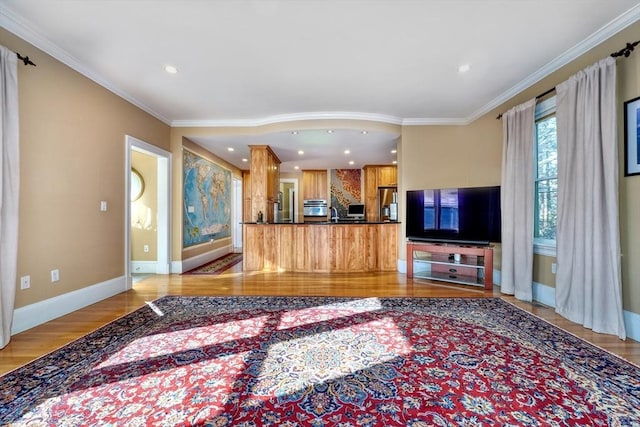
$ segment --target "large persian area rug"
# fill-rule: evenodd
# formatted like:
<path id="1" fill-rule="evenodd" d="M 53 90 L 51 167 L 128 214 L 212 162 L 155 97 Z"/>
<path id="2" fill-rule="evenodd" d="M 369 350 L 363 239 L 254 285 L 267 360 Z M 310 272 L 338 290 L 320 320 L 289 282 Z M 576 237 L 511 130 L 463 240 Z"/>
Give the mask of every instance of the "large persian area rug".
<path id="1" fill-rule="evenodd" d="M 640 368 L 599 349 L 498 298 L 485 299 L 427 298 L 342 299 L 319 297 L 164 297 L 57 351 L 0 378 L 0 424 L 74 426 L 87 425 L 328 426 L 640 426 Z"/>
<path id="2" fill-rule="evenodd" d="M 188 275 L 193 274 L 205 274 L 214 275 L 219 274 L 237 264 L 242 261 L 243 257 L 242 253 L 230 253 L 203 265 L 195 268 L 191 270 L 182 274 Z"/>

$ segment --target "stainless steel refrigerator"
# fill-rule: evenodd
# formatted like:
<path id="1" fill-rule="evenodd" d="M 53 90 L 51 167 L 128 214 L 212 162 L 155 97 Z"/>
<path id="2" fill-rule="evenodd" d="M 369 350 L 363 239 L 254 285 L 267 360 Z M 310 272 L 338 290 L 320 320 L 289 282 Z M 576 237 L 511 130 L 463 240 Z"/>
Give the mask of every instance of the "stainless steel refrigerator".
<path id="1" fill-rule="evenodd" d="M 378 217 L 378 221 L 397 221 L 397 187 L 378 187 L 378 210 L 379 208 Z"/>

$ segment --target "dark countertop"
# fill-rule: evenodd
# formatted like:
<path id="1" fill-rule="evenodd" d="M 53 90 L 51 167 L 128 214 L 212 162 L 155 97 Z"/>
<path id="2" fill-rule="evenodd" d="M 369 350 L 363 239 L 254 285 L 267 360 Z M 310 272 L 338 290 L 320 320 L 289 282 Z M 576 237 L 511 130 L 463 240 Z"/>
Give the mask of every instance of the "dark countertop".
<path id="1" fill-rule="evenodd" d="M 243 224 L 262 225 L 260 224 L 269 225 L 269 224 L 276 225 L 356 225 L 379 224 L 401 224 L 397 221 L 364 221 L 344 220 L 336 222 L 324 221 L 295 222 L 277 222 L 271 223 L 243 222 Z"/>

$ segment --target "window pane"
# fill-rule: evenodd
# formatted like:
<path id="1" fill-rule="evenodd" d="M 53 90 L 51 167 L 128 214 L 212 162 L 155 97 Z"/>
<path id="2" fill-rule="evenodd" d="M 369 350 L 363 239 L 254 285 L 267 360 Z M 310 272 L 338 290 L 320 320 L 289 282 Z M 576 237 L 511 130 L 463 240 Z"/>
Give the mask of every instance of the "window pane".
<path id="1" fill-rule="evenodd" d="M 555 115 L 536 122 L 537 154 L 537 178 L 553 178 L 557 177 L 557 158 L 556 119 Z"/>
<path id="2" fill-rule="evenodd" d="M 557 179 L 550 179 L 540 180 L 536 182 L 536 198 L 535 237 L 546 239 L 555 240 L 556 236 L 557 210 Z"/>

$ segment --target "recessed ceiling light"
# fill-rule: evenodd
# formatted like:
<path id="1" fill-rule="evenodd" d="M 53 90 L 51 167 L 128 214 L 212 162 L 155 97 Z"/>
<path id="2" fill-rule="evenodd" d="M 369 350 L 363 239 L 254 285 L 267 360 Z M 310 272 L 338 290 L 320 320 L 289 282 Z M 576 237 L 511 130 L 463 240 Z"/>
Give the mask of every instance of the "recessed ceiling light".
<path id="1" fill-rule="evenodd" d="M 351 150 L 348 149 L 344 150 L 344 154 L 348 155 L 349 153 L 350 155 L 350 151 Z"/>
<path id="2" fill-rule="evenodd" d="M 331 133 L 335 132 L 334 131 L 330 129 L 331 130 L 327 130 L 327 133 L 331 134 Z"/>
<path id="3" fill-rule="evenodd" d="M 234 150 L 234 148 L 233 147 L 229 147 L 226 149 L 230 152 L 233 152 Z"/>
<path id="4" fill-rule="evenodd" d="M 397 164 L 397 160 L 393 160 L 392 163 L 393 164 Z"/>
<path id="5" fill-rule="evenodd" d="M 303 150 L 299 150 L 298 153 L 299 155 L 303 155 L 304 153 L 304 151 Z"/>
<path id="6" fill-rule="evenodd" d="M 350 162 L 349 160 L 349 165 L 353 165 L 355 163 L 352 159 Z"/>
<path id="7" fill-rule="evenodd" d="M 391 152 L 392 154 L 396 154 L 397 152 L 397 150 L 396 149 L 392 149 Z"/>
<path id="8" fill-rule="evenodd" d="M 292 131 L 291 134 L 293 135 L 297 135 L 298 133 L 298 131 Z"/>
<path id="9" fill-rule="evenodd" d="M 165 69 L 166 72 L 171 74 L 175 74 L 179 71 L 178 70 L 175 66 L 169 65 L 165 65 L 164 69 Z"/>
<path id="10" fill-rule="evenodd" d="M 248 159 L 246 158 L 242 158 L 242 162 L 248 162 Z"/>
<path id="11" fill-rule="evenodd" d="M 459 66 L 458 67 L 458 72 L 461 73 L 465 73 L 471 70 L 471 65 L 469 64 L 463 64 Z"/>
<path id="12" fill-rule="evenodd" d="M 299 169 L 299 166 L 294 166 L 294 169 L 297 170 Z"/>
<path id="13" fill-rule="evenodd" d="M 361 134 L 365 135 L 363 134 L 368 134 L 368 131 L 367 130 L 363 130 L 362 129 Z"/>

